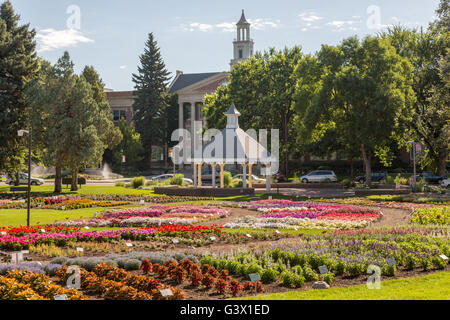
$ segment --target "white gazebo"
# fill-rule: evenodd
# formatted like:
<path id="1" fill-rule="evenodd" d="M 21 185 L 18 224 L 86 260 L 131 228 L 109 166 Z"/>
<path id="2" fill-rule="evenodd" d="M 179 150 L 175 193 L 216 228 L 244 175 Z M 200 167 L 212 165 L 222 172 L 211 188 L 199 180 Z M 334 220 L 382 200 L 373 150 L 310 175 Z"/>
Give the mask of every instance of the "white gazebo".
<path id="1" fill-rule="evenodd" d="M 252 174 L 252 169 L 254 165 L 259 163 L 265 166 L 266 170 L 266 188 L 267 192 L 271 192 L 271 164 L 278 161 L 268 151 L 265 147 L 260 144 L 257 140 L 239 128 L 238 118 L 241 115 L 233 103 L 230 108 L 225 114 L 227 117 L 227 127 L 219 133 L 214 135 L 208 143 L 201 147 L 196 148 L 194 155 L 190 160 L 193 166 L 194 187 L 202 187 L 202 169 L 203 164 L 209 164 L 212 168 L 212 187 L 216 189 L 216 166 L 220 165 L 220 188 L 224 188 L 224 167 L 228 164 L 238 164 L 242 166 L 243 170 L 243 189 L 247 188 L 247 176 L 248 178 L 248 187 L 252 188 L 253 183 Z"/>

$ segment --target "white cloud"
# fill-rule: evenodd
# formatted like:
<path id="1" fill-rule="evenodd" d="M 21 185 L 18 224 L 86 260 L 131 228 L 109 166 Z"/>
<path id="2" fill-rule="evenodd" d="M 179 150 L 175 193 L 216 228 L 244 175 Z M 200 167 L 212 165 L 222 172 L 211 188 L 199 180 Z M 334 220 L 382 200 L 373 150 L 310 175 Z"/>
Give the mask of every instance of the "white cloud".
<path id="1" fill-rule="evenodd" d="M 324 18 L 320 16 L 315 12 L 311 10 L 303 12 L 298 16 L 300 17 L 302 21 L 309 22 L 315 22 L 323 19 Z"/>
<path id="2" fill-rule="evenodd" d="M 267 27 L 273 28 L 277 28 L 281 27 L 280 21 L 279 20 L 265 19 L 260 18 L 256 19 L 248 19 L 249 22 L 255 30 L 263 30 Z"/>
<path id="3" fill-rule="evenodd" d="M 327 25 L 332 27 L 333 31 L 337 31 L 337 32 L 349 30 L 352 31 L 356 31 L 360 29 L 355 25 L 361 24 L 363 22 L 360 20 L 336 20 L 334 21 L 328 22 Z"/>
<path id="4" fill-rule="evenodd" d="M 74 29 L 54 30 L 56 29 L 45 29 L 38 31 L 36 37 L 38 42 L 40 46 L 38 50 L 39 54 L 41 52 L 51 51 L 64 48 L 77 46 L 80 43 L 93 43 L 95 40 L 90 39 L 83 35 L 81 31 Z"/>
<path id="5" fill-rule="evenodd" d="M 178 27 L 184 32 L 196 32 L 194 31 L 207 32 L 219 31 L 226 32 L 236 32 L 236 23 L 230 22 L 226 22 L 218 23 L 214 25 L 210 24 L 206 24 L 198 22 L 194 22 L 187 24 L 182 24 Z M 263 30 L 267 28 L 277 28 L 281 27 L 280 21 L 271 19 L 257 18 L 259 19 L 248 19 L 249 23 L 251 23 L 251 27 L 255 30 Z"/>
<path id="6" fill-rule="evenodd" d="M 127 65 L 123 65 L 119 67 L 119 68 L 123 70 L 127 68 Z"/>
<path id="7" fill-rule="evenodd" d="M 224 32 L 235 32 L 236 30 L 236 24 L 231 22 L 226 22 L 218 24 L 217 24 L 214 26 L 220 29 Z"/>

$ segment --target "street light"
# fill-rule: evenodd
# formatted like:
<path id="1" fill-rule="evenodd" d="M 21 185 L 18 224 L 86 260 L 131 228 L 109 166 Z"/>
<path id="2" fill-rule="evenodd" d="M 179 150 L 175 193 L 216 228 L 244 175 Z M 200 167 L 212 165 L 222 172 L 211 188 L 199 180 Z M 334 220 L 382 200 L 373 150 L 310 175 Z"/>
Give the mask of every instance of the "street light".
<path id="1" fill-rule="evenodd" d="M 414 170 L 413 173 L 413 181 L 414 187 L 416 184 L 416 142 L 412 141 L 408 141 L 407 143 L 412 145 L 413 161 Z"/>
<path id="2" fill-rule="evenodd" d="M 32 138 L 32 129 L 28 130 L 18 130 L 18 135 L 19 137 L 23 137 L 24 133 L 28 133 L 28 180 L 27 199 L 27 226 L 30 226 L 30 213 L 31 193 L 31 158 Z"/>

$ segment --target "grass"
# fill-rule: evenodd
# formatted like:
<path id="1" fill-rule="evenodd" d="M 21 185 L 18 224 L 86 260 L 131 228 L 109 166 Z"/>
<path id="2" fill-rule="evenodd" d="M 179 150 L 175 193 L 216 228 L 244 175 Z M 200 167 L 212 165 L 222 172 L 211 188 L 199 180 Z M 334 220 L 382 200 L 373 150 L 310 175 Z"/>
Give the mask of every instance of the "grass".
<path id="1" fill-rule="evenodd" d="M 152 191 L 154 190 L 144 190 L 127 188 L 123 187 L 107 186 L 84 186 L 79 190 L 74 192 L 70 191 L 70 187 L 63 186 L 61 195 L 74 195 L 78 194 L 93 195 L 135 195 L 137 196 L 142 195 L 155 196 L 159 196 Z M 53 195 L 54 185 L 44 185 L 42 186 L 32 186 L 32 195 L 46 195 L 51 196 Z M 0 192 L 9 192 L 10 186 L 4 185 L 0 185 Z M 26 191 L 22 193 L 26 196 Z"/>
<path id="2" fill-rule="evenodd" d="M 74 220 L 92 218 L 94 217 L 95 212 L 102 212 L 106 210 L 131 208 L 136 206 L 121 206 L 123 207 L 105 208 L 88 208 L 73 210 L 61 211 L 63 210 L 39 209 L 32 209 L 30 215 L 30 225 L 41 225 L 70 220 Z M 26 225 L 27 219 L 27 209 L 0 209 L 0 226 L 22 226 Z"/>
<path id="3" fill-rule="evenodd" d="M 243 298 L 240 300 L 450 300 L 450 272 L 439 272 L 429 275 L 411 278 L 382 281 L 380 289 L 368 289 L 366 285 L 355 286 L 344 288 L 333 288 L 324 290 L 293 291 L 285 293 L 280 293 Z"/>

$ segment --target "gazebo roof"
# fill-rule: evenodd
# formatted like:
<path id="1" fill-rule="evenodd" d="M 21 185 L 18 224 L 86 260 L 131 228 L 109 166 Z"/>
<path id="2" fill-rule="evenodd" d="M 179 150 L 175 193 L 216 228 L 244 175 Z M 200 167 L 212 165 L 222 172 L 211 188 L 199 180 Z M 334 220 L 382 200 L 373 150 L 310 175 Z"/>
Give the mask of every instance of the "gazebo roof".
<path id="1" fill-rule="evenodd" d="M 240 163 L 272 163 L 277 161 L 264 146 L 263 146 L 253 137 L 241 129 L 239 127 L 237 118 L 241 115 L 233 103 L 230 108 L 225 114 L 228 118 L 228 127 L 217 134 L 205 145 L 201 147 L 201 158 L 187 159 L 192 162 L 197 163 L 203 162 L 206 163 L 225 163 L 229 164 Z M 195 154 L 200 154 L 199 146 Z"/>

